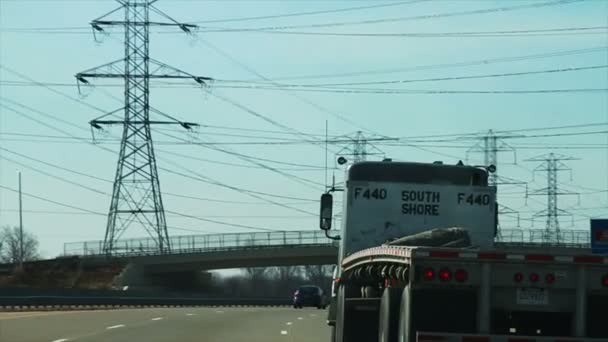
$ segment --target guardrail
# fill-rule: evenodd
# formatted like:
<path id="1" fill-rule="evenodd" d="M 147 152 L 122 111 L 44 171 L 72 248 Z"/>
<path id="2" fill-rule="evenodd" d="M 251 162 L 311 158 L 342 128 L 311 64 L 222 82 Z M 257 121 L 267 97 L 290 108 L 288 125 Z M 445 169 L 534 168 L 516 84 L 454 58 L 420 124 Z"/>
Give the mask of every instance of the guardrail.
<path id="1" fill-rule="evenodd" d="M 228 250 L 267 247 L 292 246 L 321 245 L 336 245 L 335 241 L 328 239 L 322 231 L 317 230 L 313 231 L 290 231 L 268 232 L 238 233 L 174 236 L 169 238 L 171 250 L 159 251 L 156 240 L 152 238 L 137 238 L 120 240 L 115 243 L 112 249 L 112 255 L 121 256 L 157 255 L 162 254 L 183 254 L 197 252 Z M 64 255 L 96 256 L 105 254 L 104 250 L 103 241 L 87 241 L 64 244 Z"/>
<path id="2" fill-rule="evenodd" d="M 203 306 L 287 306 L 292 304 L 289 298 L 205 298 L 179 297 L 149 297 L 127 296 L 104 297 L 96 296 L 0 296 L 0 311 L 53 310 L 111 309 L 116 308 L 151 307 L 180 307 Z"/>

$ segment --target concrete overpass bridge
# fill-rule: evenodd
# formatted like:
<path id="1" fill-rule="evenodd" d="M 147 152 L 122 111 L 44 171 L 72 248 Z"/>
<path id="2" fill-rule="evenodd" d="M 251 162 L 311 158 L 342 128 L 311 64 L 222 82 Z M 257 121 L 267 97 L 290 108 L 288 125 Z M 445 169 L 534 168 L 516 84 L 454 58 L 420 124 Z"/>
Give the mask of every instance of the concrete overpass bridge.
<path id="1" fill-rule="evenodd" d="M 196 235 L 175 236 L 170 238 L 171 250 L 164 252 L 159 251 L 154 240 L 150 238 L 118 240 L 111 256 L 112 260 L 123 259 L 127 265 L 117 280 L 118 285 L 150 285 L 169 278 L 195 281 L 202 271 L 235 268 L 335 264 L 337 260 L 338 248 L 337 242 L 326 238 L 323 231 L 284 231 L 280 232 L 264 232 Z M 109 258 L 103 251 L 103 241 L 85 241 L 87 242 L 69 243 L 64 244 L 64 256 L 80 256 L 92 263 L 102 263 Z"/>

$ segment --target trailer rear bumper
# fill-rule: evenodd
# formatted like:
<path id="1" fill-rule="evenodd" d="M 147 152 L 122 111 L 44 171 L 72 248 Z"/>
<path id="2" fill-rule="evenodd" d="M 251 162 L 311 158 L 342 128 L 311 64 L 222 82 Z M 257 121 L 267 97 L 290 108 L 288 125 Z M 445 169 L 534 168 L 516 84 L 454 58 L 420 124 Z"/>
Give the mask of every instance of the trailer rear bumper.
<path id="1" fill-rule="evenodd" d="M 606 339 L 596 338 L 563 337 L 548 337 L 526 336 L 504 335 L 471 334 L 458 334 L 446 333 L 424 332 L 418 332 L 416 341 L 419 342 L 606 342 Z"/>

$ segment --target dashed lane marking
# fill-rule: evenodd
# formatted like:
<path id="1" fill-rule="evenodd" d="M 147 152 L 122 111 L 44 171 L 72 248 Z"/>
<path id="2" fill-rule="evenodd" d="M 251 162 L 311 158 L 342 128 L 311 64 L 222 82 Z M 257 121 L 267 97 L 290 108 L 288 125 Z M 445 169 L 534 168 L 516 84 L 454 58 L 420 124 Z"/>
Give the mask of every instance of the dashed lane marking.
<path id="1" fill-rule="evenodd" d="M 287 322 L 286 325 L 289 325 L 287 326 L 294 324 L 291 322 Z"/>
<path id="2" fill-rule="evenodd" d="M 109 330 L 125 327 L 125 325 L 124 324 L 121 324 L 117 325 L 106 327 L 107 330 Z"/>
<path id="3" fill-rule="evenodd" d="M 69 340 L 67 339 L 59 339 L 52 341 L 53 342 L 65 342 Z"/>
<path id="4" fill-rule="evenodd" d="M 154 321 L 158 321 L 164 319 L 161 317 L 155 317 L 157 318 L 153 318 L 150 320 Z"/>
<path id="5" fill-rule="evenodd" d="M 196 314 L 191 313 L 187 313 L 186 316 L 193 316 Z"/>
<path id="6" fill-rule="evenodd" d="M 298 320 L 303 320 L 303 317 L 297 317 Z"/>
<path id="7" fill-rule="evenodd" d="M 282 330 L 281 333 L 281 335 L 286 335 L 289 333 L 285 330 Z"/>

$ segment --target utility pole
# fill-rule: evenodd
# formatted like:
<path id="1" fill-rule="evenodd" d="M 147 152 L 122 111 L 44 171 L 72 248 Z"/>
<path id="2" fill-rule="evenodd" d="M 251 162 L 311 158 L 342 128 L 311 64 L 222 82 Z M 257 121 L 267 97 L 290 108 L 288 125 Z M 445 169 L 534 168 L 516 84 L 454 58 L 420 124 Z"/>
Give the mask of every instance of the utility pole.
<path id="1" fill-rule="evenodd" d="M 116 249 L 115 243 L 132 224 L 139 224 L 155 241 L 160 252 L 171 251 L 151 134 L 151 125 L 164 125 L 177 124 L 188 130 L 198 125 L 194 123 L 180 121 L 150 106 L 150 80 L 157 79 L 184 80 L 189 79 L 205 87 L 213 80 L 208 77 L 196 76 L 153 59 L 149 57 L 150 29 L 156 26 L 160 27 L 175 26 L 188 34 L 198 26 L 178 22 L 152 5 L 158 0 L 118 0 L 120 7 L 90 22 L 94 34 L 105 34 L 104 26 L 121 26 L 124 30 L 124 58 L 75 74 L 79 86 L 89 84 L 88 78 L 124 79 L 124 106 L 89 122 L 93 129 L 102 129 L 102 125 L 121 124 L 123 129 L 118 161 L 103 246 L 104 252 L 109 255 Z M 170 120 L 149 120 L 151 112 Z M 163 21 L 150 21 L 150 12 L 161 17 Z M 121 18 L 110 18 L 122 10 L 125 15 Z M 111 118 L 122 113 L 123 119 Z"/>
<path id="2" fill-rule="evenodd" d="M 562 243 L 562 238 L 560 233 L 559 220 L 559 216 L 572 216 L 569 212 L 558 208 L 558 204 L 557 200 L 559 195 L 578 195 L 578 193 L 558 189 L 558 171 L 569 171 L 571 174 L 571 169 L 561 161 L 568 160 L 578 160 L 576 158 L 550 153 L 549 154 L 533 158 L 527 159 L 529 161 L 542 162 L 534 171 L 547 172 L 547 187 L 533 191 L 532 195 L 547 195 L 547 209 L 538 212 L 533 216 L 538 217 L 546 217 L 546 224 L 542 239 L 546 243 Z"/>
<path id="3" fill-rule="evenodd" d="M 18 174 L 18 178 L 19 200 L 19 268 L 23 270 L 24 252 L 24 248 L 23 244 L 24 240 L 23 226 L 22 205 L 22 190 L 21 173 L 19 170 Z"/>

